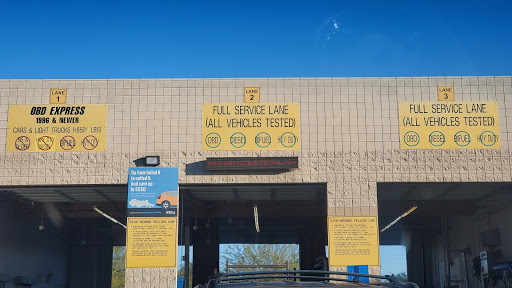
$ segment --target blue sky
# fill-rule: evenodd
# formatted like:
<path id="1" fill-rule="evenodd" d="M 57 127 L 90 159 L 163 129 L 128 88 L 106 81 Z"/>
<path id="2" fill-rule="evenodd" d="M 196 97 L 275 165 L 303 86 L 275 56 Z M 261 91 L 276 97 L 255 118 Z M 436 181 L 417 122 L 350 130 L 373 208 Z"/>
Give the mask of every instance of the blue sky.
<path id="1" fill-rule="evenodd" d="M 407 272 L 406 247 L 402 245 L 382 245 L 380 248 L 381 275 L 385 275 L 398 274 L 401 272 Z"/>
<path id="2" fill-rule="evenodd" d="M 512 9 L 512 1 L 303 1 L 108 1 L 10 1 L 2 0 L 0 6 L 0 79 L 27 78 L 169 78 L 232 77 L 329 77 L 384 76 L 432 76 L 511 75 L 512 19 L 509 14 Z"/>

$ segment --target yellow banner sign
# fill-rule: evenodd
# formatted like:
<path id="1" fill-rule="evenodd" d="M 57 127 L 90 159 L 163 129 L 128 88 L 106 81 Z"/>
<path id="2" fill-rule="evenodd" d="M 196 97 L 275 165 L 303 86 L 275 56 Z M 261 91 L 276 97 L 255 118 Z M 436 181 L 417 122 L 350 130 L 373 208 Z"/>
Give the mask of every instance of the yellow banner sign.
<path id="1" fill-rule="evenodd" d="M 378 266 L 380 261 L 379 252 L 378 224 L 377 217 L 328 217 L 328 248 L 329 266 L 365 265 Z"/>
<path id="2" fill-rule="evenodd" d="M 126 268 L 155 268 L 176 267 L 177 233 L 177 218 L 172 217 L 129 217 L 127 225 L 126 252 Z"/>
<path id="3" fill-rule="evenodd" d="M 501 148 L 500 139 L 497 101 L 472 101 L 470 102 L 403 102 L 399 104 L 400 130 L 400 141 L 402 149 L 497 149 Z"/>
<path id="4" fill-rule="evenodd" d="M 106 141 L 107 105 L 90 104 L 86 105 L 9 105 L 7 144 L 7 152 L 86 152 L 105 151 Z"/>
<path id="5" fill-rule="evenodd" d="M 242 104 L 232 103 L 204 103 L 202 113 L 202 146 L 203 150 L 300 150 L 300 128 L 299 123 L 300 119 L 300 111 L 298 103 L 246 103 Z"/>

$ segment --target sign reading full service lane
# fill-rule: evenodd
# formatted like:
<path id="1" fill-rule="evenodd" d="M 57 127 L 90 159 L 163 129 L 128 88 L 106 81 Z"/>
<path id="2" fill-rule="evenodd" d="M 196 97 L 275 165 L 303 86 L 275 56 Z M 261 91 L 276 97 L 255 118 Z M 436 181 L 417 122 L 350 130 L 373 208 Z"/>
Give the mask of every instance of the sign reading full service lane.
<path id="1" fill-rule="evenodd" d="M 400 141 L 402 149 L 497 149 L 501 148 L 498 118 L 498 107 L 496 101 L 472 101 L 470 102 L 403 102 L 399 104 L 400 130 Z"/>
<path id="2" fill-rule="evenodd" d="M 300 111 L 298 103 L 204 103 L 202 113 L 202 146 L 203 150 L 300 150 L 300 127 L 299 123 Z"/>
<path id="3" fill-rule="evenodd" d="M 105 151 L 106 141 L 107 105 L 97 104 L 89 104 L 85 105 L 9 105 L 7 144 L 7 152 L 74 152 Z"/>

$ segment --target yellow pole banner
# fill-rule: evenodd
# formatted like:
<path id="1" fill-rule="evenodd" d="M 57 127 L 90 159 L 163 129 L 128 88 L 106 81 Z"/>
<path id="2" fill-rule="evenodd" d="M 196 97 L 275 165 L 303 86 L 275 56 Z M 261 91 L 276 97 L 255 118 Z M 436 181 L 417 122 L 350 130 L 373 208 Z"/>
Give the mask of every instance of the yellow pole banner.
<path id="1" fill-rule="evenodd" d="M 126 268 L 161 268 L 176 267 L 177 234 L 178 222 L 177 217 L 129 217 L 127 224 L 126 251 Z"/>
<path id="2" fill-rule="evenodd" d="M 336 266 L 363 265 L 376 266 L 380 265 L 378 224 L 377 217 L 328 217 L 328 246 L 329 266 Z"/>

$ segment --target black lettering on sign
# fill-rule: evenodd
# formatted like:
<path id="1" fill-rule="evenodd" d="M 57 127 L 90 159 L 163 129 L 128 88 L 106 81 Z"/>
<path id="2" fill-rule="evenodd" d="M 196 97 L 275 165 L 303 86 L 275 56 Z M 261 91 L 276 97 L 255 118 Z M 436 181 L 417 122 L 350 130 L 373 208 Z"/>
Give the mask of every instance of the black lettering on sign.
<path id="1" fill-rule="evenodd" d="M 437 104 L 432 104 L 432 113 L 463 113 L 463 109 L 462 104 L 456 104 L 452 103 L 448 104 L 444 103 L 435 103 Z"/>
<path id="2" fill-rule="evenodd" d="M 466 111 L 469 113 L 486 113 L 486 104 L 484 103 L 482 104 L 466 104 Z"/>
<path id="3" fill-rule="evenodd" d="M 265 114 L 266 111 L 266 107 L 263 105 L 236 105 L 235 108 L 235 115 L 260 115 Z"/>
<path id="4" fill-rule="evenodd" d="M 46 111 L 46 107 L 39 107 L 35 106 L 31 108 L 31 112 L 30 115 L 45 115 Z"/>
<path id="5" fill-rule="evenodd" d="M 269 114 L 288 114 L 288 105 L 277 105 L 273 107 L 273 109 L 270 108 L 270 104 L 269 107 Z"/>
<path id="6" fill-rule="evenodd" d="M 79 117 L 60 117 L 59 119 L 59 123 L 79 123 Z"/>
<path id="7" fill-rule="evenodd" d="M 61 106 L 54 107 L 56 106 L 52 107 L 51 106 L 50 115 L 83 115 L 85 112 L 85 106 L 65 106 L 67 107 Z"/>
<path id="8" fill-rule="evenodd" d="M 64 133 L 70 133 L 71 130 L 70 127 L 52 127 L 51 130 L 51 132 L 55 134 Z"/>
<path id="9" fill-rule="evenodd" d="M 13 133 L 27 133 L 27 128 L 25 127 L 14 127 L 13 129 Z"/>
<path id="10" fill-rule="evenodd" d="M 216 119 L 208 118 L 205 121 L 205 127 L 208 128 L 222 128 L 221 124 L 220 123 L 220 119 Z"/>
<path id="11" fill-rule="evenodd" d="M 442 87 L 444 88 L 439 88 L 439 92 L 452 92 L 453 88 L 451 87 Z"/>
<path id="12" fill-rule="evenodd" d="M 229 111 L 229 106 L 222 106 L 214 105 L 212 111 L 213 114 L 222 115 L 231 115 L 231 113 Z"/>
<path id="13" fill-rule="evenodd" d="M 460 124 L 459 117 L 426 117 L 424 118 L 425 126 L 430 127 L 437 127 L 439 126 L 444 127 L 448 127 L 459 126 Z"/>
<path id="14" fill-rule="evenodd" d="M 412 113 L 418 114 L 429 113 L 426 110 L 425 104 L 410 104 L 409 108 L 409 112 Z"/>
<path id="15" fill-rule="evenodd" d="M 49 123 L 49 117 L 37 117 L 36 119 L 36 123 Z"/>

